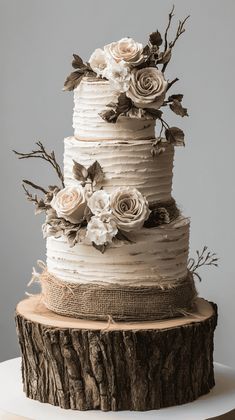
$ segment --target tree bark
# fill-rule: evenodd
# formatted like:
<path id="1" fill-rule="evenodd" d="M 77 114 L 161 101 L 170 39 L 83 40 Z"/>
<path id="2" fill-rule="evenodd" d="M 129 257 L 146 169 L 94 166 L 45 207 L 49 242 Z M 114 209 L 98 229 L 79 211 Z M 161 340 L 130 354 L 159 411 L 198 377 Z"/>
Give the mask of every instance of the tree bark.
<path id="1" fill-rule="evenodd" d="M 144 323 L 117 323 L 111 324 L 95 321 L 88 322 L 60 316 L 48 311 L 40 302 L 40 298 L 36 297 L 21 301 L 16 310 L 16 324 L 22 355 L 22 373 L 24 390 L 27 397 L 67 409 L 85 410 L 98 409 L 105 411 L 128 410 L 150 410 L 188 403 L 209 392 L 214 385 L 213 360 L 213 336 L 217 321 L 217 306 L 202 299 L 197 300 L 197 313 L 189 317 L 179 318 L 172 321 L 159 321 Z"/>

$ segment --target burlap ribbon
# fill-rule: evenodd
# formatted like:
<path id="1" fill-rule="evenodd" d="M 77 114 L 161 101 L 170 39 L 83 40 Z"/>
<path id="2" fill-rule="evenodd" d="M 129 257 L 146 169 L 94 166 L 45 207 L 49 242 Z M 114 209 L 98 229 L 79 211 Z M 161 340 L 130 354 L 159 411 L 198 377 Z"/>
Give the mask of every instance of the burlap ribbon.
<path id="1" fill-rule="evenodd" d="M 40 281 L 42 289 L 42 299 L 47 308 L 59 314 L 71 317 L 95 320 L 107 320 L 112 319 L 115 321 L 144 321 L 170 318 L 184 315 L 189 313 L 192 309 L 195 298 L 197 294 L 191 272 L 185 278 L 175 282 L 173 286 L 169 286 L 164 287 L 157 285 L 153 287 L 141 286 L 124 286 L 119 284 L 75 283 L 70 283 L 57 278 L 53 274 L 49 273 L 44 263 L 38 262 L 43 272 L 39 274 L 34 269 L 32 281 Z"/>

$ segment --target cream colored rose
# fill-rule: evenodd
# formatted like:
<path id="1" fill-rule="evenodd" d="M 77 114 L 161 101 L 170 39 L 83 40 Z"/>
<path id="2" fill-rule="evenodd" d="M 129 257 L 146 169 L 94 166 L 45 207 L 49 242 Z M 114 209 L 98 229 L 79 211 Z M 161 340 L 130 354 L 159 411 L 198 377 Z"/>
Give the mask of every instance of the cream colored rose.
<path id="1" fill-rule="evenodd" d="M 51 206 L 56 212 L 58 217 L 64 218 L 64 219 L 69 221 L 74 224 L 78 223 L 82 220 L 84 215 L 84 211 L 86 207 L 86 202 L 84 194 L 84 188 L 80 185 L 72 186 L 66 187 L 58 192 L 53 198 L 51 202 Z"/>
<path id="2" fill-rule="evenodd" d="M 136 42 L 131 38 L 122 38 L 122 39 L 116 42 L 109 44 L 104 47 L 104 51 L 108 58 L 108 56 L 114 59 L 117 63 L 123 60 L 124 61 L 130 65 L 134 66 L 140 64 L 143 60 L 144 59 L 143 52 L 143 45 L 140 43 Z"/>
<path id="3" fill-rule="evenodd" d="M 167 87 L 168 84 L 164 77 L 163 73 L 159 70 L 153 67 L 147 67 L 138 70 L 134 69 L 131 74 L 131 77 L 129 89 L 126 94 L 134 103 L 137 107 L 144 108 L 150 108 L 159 109 L 162 105 L 164 101 Z"/>
<path id="4" fill-rule="evenodd" d="M 98 215 L 104 212 L 108 212 L 110 209 L 110 199 L 109 195 L 106 191 L 102 190 L 97 190 L 99 191 L 94 192 L 89 199 L 87 204 L 91 211 L 94 215 Z"/>
<path id="5" fill-rule="evenodd" d="M 103 72 L 103 77 L 104 77 L 109 80 L 110 86 L 113 91 L 121 93 L 125 92 L 129 89 L 131 74 L 130 75 L 130 70 L 126 63 L 122 60 L 118 62 L 112 59 L 110 59 L 107 66 Z"/>
<path id="6" fill-rule="evenodd" d="M 136 188 L 120 188 L 111 194 L 110 201 L 110 205 L 114 219 L 119 229 L 127 232 L 140 229 L 148 218 L 150 213 L 148 206 L 147 200 L 143 196 Z"/>
<path id="7" fill-rule="evenodd" d="M 92 216 L 92 217 L 87 226 L 87 229 L 86 238 L 90 243 L 94 242 L 97 245 L 102 245 L 107 244 L 112 242 L 113 237 L 117 234 L 118 230 L 115 221 L 113 217 L 110 213 L 103 213 L 99 216 Z"/>
<path id="8" fill-rule="evenodd" d="M 92 54 L 89 60 L 90 65 L 92 69 L 98 76 L 103 75 L 103 72 L 107 65 L 106 57 L 104 52 L 102 49 L 98 48 Z"/>

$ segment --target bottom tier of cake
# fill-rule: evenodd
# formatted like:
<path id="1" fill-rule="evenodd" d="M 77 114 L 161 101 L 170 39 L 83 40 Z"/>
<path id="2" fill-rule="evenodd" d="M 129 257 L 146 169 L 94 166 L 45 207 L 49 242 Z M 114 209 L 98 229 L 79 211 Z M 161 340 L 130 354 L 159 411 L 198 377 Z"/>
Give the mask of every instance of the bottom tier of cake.
<path id="1" fill-rule="evenodd" d="M 209 392 L 214 385 L 213 358 L 213 338 L 217 320 L 217 306 L 197 297 L 194 313 L 189 316 L 162 321 L 134 322 L 109 322 L 82 320 L 57 315 L 46 308 L 39 295 L 22 301 L 18 305 L 16 311 L 16 324 L 22 355 L 22 371 L 24 390 L 27 397 L 67 409 L 84 410 L 99 409 L 104 411 L 131 410 L 150 410 L 188 403 Z"/>

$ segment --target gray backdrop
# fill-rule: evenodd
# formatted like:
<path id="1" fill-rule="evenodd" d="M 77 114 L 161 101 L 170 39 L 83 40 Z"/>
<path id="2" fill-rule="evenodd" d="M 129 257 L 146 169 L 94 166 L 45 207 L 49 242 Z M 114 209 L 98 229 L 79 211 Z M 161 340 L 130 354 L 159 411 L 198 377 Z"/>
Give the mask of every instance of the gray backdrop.
<path id="1" fill-rule="evenodd" d="M 147 0 L 143 1 L 125 0 L 80 1 L 76 0 L 1 0 L 0 22 L 1 62 L 0 71 L 1 131 L 1 229 L 0 233 L 1 245 L 0 342 L 0 359 L 4 360 L 19 355 L 13 316 L 17 301 L 23 298 L 32 268 L 38 258 L 45 260 L 45 243 L 41 234 L 42 216 L 34 216 L 31 203 L 26 202 L 21 187 L 21 179 L 26 177 L 46 186 L 55 180 L 51 171 L 42 163 L 35 161 L 18 161 L 10 150 L 30 151 L 36 140 L 41 139 L 50 149 L 54 147 L 61 162 L 63 151 L 63 138 L 72 134 L 71 122 L 72 114 L 72 94 L 62 92 L 63 80 L 70 70 L 71 54 L 76 51 L 87 60 L 94 49 L 124 36 L 130 36 L 142 42 L 147 41 L 147 34 L 158 27 L 163 31 L 173 0 Z M 234 99 L 234 22 L 235 0 L 175 0 L 177 18 L 191 14 L 187 32 L 178 43 L 167 75 L 170 79 L 177 76 L 181 79 L 174 89 L 185 94 L 184 102 L 189 108 L 190 118 L 179 121 L 187 134 L 187 147 L 176 152 L 173 192 L 185 215 L 191 216 L 191 256 L 205 244 L 217 252 L 220 258 L 219 270 L 213 268 L 203 271 L 203 282 L 197 284 L 201 295 L 219 304 L 219 323 L 216 333 L 215 360 L 234 366 L 235 329 L 234 324 L 235 309 L 234 219 Z M 176 122 L 172 116 L 172 125 Z"/>

